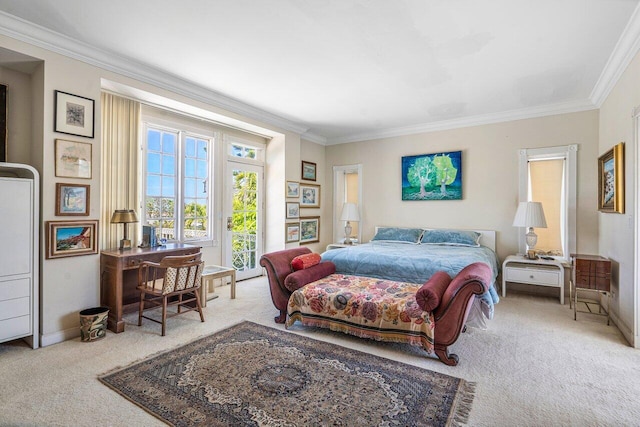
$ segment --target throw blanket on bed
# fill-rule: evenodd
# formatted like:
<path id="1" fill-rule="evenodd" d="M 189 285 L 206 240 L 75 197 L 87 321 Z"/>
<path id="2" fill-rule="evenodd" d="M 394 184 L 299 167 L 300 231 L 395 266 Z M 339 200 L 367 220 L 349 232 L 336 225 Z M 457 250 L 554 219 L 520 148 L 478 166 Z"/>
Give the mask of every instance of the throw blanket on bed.
<path id="1" fill-rule="evenodd" d="M 289 300 L 286 327 L 290 326 L 299 319 L 306 325 L 321 327 L 354 335 L 379 340 L 408 343 L 421 347 L 433 354 L 434 330 L 433 313 L 424 311 L 416 303 L 416 292 L 422 285 L 348 275 L 333 274 L 307 285 L 293 292 Z"/>
<path id="2" fill-rule="evenodd" d="M 498 274 L 498 263 L 496 253 L 487 247 L 474 247 L 416 244 L 381 242 L 371 242 L 345 248 L 330 250 L 322 254 L 323 261 L 332 261 L 336 266 L 336 273 L 372 277 L 402 282 L 424 284 L 436 271 L 444 271 L 454 278 L 464 267 L 475 262 L 483 262 L 490 266 L 493 273 L 492 282 L 487 293 L 481 296 L 482 310 L 486 318 L 493 319 L 494 304 L 498 303 L 499 299 L 495 286 L 495 280 Z"/>

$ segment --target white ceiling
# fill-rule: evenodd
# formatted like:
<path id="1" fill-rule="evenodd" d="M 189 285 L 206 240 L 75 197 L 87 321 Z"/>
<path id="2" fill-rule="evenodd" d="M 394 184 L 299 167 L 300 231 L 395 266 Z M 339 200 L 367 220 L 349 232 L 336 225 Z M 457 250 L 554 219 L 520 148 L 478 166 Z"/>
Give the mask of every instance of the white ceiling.
<path id="1" fill-rule="evenodd" d="M 0 11 L 4 11 L 0 33 L 16 36 L 15 23 L 7 24 L 11 14 L 38 26 L 20 22 L 20 38 L 43 45 L 65 45 L 59 51 L 126 69 L 129 75 L 137 73 L 207 98 L 255 118 L 289 124 L 313 141 L 329 144 L 505 120 L 597 108 L 620 70 L 638 50 L 637 0 L 166 0 L 142 1 L 120 0 L 0 0 Z"/>

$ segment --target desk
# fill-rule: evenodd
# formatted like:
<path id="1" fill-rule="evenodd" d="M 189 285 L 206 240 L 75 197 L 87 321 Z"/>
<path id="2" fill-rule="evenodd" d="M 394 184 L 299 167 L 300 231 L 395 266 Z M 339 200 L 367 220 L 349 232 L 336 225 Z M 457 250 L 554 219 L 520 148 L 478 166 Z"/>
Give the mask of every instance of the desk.
<path id="1" fill-rule="evenodd" d="M 160 262 L 165 256 L 194 254 L 200 252 L 200 247 L 186 244 L 168 244 L 164 246 L 149 248 L 135 248 L 122 250 L 114 249 L 101 251 L 100 257 L 101 305 L 109 307 L 108 328 L 116 333 L 124 332 L 125 323 L 122 318 L 123 314 L 138 310 L 139 304 L 139 292 L 136 288 L 138 277 L 138 266 L 143 261 Z"/>

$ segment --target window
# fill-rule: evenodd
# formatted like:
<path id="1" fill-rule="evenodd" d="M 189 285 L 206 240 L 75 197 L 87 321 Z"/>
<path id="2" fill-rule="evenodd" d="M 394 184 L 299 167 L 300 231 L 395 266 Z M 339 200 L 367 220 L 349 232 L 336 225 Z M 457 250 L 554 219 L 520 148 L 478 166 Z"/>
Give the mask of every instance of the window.
<path id="1" fill-rule="evenodd" d="M 561 259 L 568 259 L 570 254 L 575 252 L 576 244 L 575 234 L 576 226 L 576 199 L 577 177 L 576 161 L 577 145 L 520 150 L 519 155 L 519 197 L 520 201 L 536 201 L 542 203 L 547 223 L 547 229 L 539 228 L 535 229 L 538 239 L 536 250 Z M 525 244 L 524 233 L 519 233 L 519 245 L 521 253 L 525 253 Z"/>
<path id="2" fill-rule="evenodd" d="M 213 240 L 210 214 L 211 210 L 210 188 L 212 136 L 199 135 L 190 131 L 167 127 L 162 125 L 146 122 L 144 128 L 143 156 L 145 176 L 143 187 L 144 200 L 143 209 L 143 224 L 155 227 L 158 238 L 182 242 Z"/>

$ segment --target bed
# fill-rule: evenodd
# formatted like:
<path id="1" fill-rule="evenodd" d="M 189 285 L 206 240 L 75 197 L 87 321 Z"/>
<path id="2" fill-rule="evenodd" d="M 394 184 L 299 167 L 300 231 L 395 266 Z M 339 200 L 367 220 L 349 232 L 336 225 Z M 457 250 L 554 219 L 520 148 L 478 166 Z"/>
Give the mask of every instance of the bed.
<path id="1" fill-rule="evenodd" d="M 336 267 L 336 273 L 377 278 L 381 279 L 420 284 L 425 283 L 436 271 L 444 271 L 452 277 L 456 276 L 465 266 L 477 262 L 483 262 L 492 269 L 492 281 L 487 292 L 477 298 L 477 303 L 469 318 L 471 326 L 484 326 L 484 318 L 493 319 L 494 304 L 498 303 L 499 297 L 495 287 L 495 281 L 499 271 L 499 265 L 495 250 L 495 231 L 483 230 L 426 229 L 418 228 L 389 227 L 376 227 L 376 233 L 371 242 L 326 251 L 322 255 L 322 261 L 332 261 Z"/>

